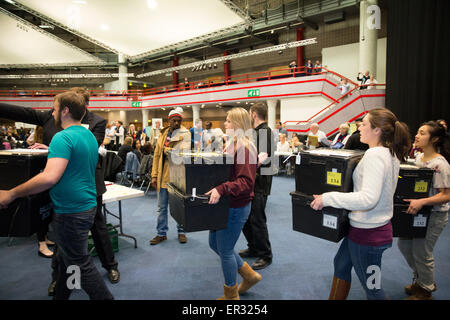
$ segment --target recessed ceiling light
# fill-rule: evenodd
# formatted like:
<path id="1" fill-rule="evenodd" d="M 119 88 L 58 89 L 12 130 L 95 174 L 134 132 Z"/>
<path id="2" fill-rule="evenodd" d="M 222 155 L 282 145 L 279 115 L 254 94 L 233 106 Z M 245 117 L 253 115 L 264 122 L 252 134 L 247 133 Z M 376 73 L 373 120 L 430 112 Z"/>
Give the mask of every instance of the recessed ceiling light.
<path id="1" fill-rule="evenodd" d="M 73 0 L 72 3 L 77 4 L 87 4 L 87 1 L 83 0 Z"/>
<path id="2" fill-rule="evenodd" d="M 105 24 L 101 24 L 100 27 L 102 30 L 107 31 L 109 30 L 109 26 Z"/>
<path id="3" fill-rule="evenodd" d="M 158 4 L 159 3 L 155 0 L 147 0 L 147 5 L 150 9 L 154 9 L 157 8 Z"/>

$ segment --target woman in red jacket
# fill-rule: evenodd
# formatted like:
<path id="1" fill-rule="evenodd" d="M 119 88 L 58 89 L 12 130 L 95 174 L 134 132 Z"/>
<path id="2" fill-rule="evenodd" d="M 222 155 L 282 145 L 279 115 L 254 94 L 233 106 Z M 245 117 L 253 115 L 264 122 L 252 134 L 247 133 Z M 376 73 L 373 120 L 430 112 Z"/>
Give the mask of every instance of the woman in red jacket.
<path id="1" fill-rule="evenodd" d="M 228 223 L 226 229 L 214 231 L 210 231 L 209 240 L 209 245 L 220 257 L 225 280 L 224 289 L 224 296 L 218 300 L 239 300 L 239 293 L 244 293 L 252 286 L 261 280 L 261 275 L 253 270 L 235 251 L 234 248 L 244 225 L 248 218 L 254 193 L 254 187 L 258 160 L 256 148 L 247 136 L 252 136 L 252 128 L 250 116 L 246 110 L 242 108 L 233 108 L 228 112 L 225 124 L 225 128 L 229 138 L 223 152 L 234 155 L 234 160 L 230 175 L 229 181 L 222 183 L 205 194 L 210 196 L 210 204 L 216 204 L 222 195 L 231 195 Z M 243 281 L 238 288 L 237 281 L 237 272 L 243 277 Z"/>

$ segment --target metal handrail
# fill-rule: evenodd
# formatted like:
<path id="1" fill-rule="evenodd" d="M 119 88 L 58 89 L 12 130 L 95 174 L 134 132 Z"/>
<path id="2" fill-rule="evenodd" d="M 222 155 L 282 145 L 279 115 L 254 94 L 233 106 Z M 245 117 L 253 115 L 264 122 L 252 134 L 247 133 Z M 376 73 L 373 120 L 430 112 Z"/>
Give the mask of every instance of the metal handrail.
<path id="1" fill-rule="evenodd" d="M 361 88 L 361 87 L 376 86 L 386 86 L 386 84 L 372 84 L 368 85 L 358 85 L 354 88 L 345 94 L 336 99 L 337 102 L 333 102 L 306 120 L 295 121 L 293 120 L 285 121 L 284 124 L 295 122 L 295 126 L 301 123 L 308 123 L 318 115 L 323 112 L 340 103 L 342 99 L 353 94 L 354 91 Z M 363 89 L 366 90 L 372 90 L 370 89 Z"/>
<path id="2" fill-rule="evenodd" d="M 231 85 L 245 83 L 251 83 L 256 82 L 261 79 L 268 80 L 281 77 L 295 77 L 300 74 L 309 75 L 314 75 L 330 73 L 341 78 L 346 78 L 350 83 L 355 83 L 349 79 L 324 67 L 320 67 L 321 72 L 315 72 L 316 68 L 309 68 L 303 66 L 292 68 L 286 68 L 235 75 L 227 77 L 221 77 L 221 82 L 216 82 L 212 80 L 202 80 L 174 85 L 168 85 L 154 88 L 144 89 L 118 90 L 101 90 L 93 89 L 89 90 L 92 96 L 107 96 L 140 97 L 159 94 L 163 93 L 176 92 L 207 88 L 224 85 Z M 19 96 L 33 97 L 54 96 L 67 90 L 56 89 L 52 90 L 38 89 L 30 90 L 0 90 L 0 96 L 11 96 L 15 97 Z M 311 69 L 310 73 L 307 69 Z"/>

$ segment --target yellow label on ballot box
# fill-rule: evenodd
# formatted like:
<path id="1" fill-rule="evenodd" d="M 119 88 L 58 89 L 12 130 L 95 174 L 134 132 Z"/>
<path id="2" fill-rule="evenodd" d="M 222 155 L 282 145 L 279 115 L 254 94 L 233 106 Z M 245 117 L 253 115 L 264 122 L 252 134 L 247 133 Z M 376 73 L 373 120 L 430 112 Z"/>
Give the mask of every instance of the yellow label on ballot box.
<path id="1" fill-rule="evenodd" d="M 341 186 L 341 178 L 342 174 L 337 172 L 333 172 L 327 171 L 327 184 L 331 185 L 340 186 Z"/>
<path id="2" fill-rule="evenodd" d="M 427 192 L 428 187 L 428 183 L 425 181 L 416 181 L 414 189 L 414 192 L 418 192 L 423 193 Z"/>

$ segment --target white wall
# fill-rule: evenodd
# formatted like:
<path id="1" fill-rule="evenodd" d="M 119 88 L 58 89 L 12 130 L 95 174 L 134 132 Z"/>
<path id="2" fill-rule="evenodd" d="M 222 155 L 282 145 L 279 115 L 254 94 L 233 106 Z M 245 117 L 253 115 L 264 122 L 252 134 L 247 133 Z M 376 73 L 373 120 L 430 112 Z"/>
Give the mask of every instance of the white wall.
<path id="1" fill-rule="evenodd" d="M 104 83 L 104 90 L 112 90 L 123 91 L 120 88 L 120 81 L 118 80 L 114 81 L 112 81 L 110 82 Z"/>
<path id="2" fill-rule="evenodd" d="M 326 48 L 322 49 L 322 64 L 329 69 L 345 76 L 355 82 L 357 82 L 356 78 L 359 71 L 364 72 L 367 70 L 358 70 L 359 66 L 359 43 L 355 43 L 351 44 Z M 387 38 L 380 38 L 377 43 L 377 62 L 376 79 L 378 83 L 385 83 L 386 79 L 386 42 Z"/>
<path id="3" fill-rule="evenodd" d="M 282 99 L 280 101 L 280 120 L 283 124 L 286 121 L 303 121 L 307 120 L 316 113 L 323 109 L 325 107 L 331 103 L 326 99 L 321 96 L 309 96 L 307 97 L 296 98 Z M 294 123 L 287 123 L 292 125 Z"/>

